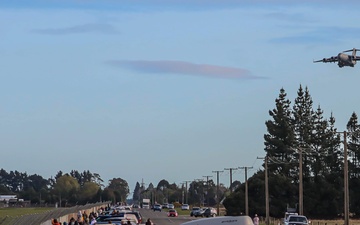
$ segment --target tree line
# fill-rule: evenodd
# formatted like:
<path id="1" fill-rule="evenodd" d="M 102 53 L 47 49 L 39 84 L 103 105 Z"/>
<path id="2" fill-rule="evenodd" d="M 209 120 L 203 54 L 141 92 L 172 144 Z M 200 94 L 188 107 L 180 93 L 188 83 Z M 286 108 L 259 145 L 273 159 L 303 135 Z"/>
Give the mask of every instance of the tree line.
<path id="1" fill-rule="evenodd" d="M 287 207 L 297 208 L 299 200 L 299 181 L 300 155 L 302 156 L 303 194 L 303 202 L 304 214 L 312 218 L 331 219 L 341 217 L 344 211 L 344 135 L 335 128 L 335 118 L 331 112 L 329 119 L 325 117 L 320 105 L 313 107 L 313 101 L 307 86 L 304 90 L 301 84 L 293 104 L 287 97 L 285 90 L 281 87 L 279 95 L 275 102 L 275 108 L 269 111 L 270 119 L 265 122 L 267 132 L 264 136 L 265 153 L 268 159 L 268 172 L 270 216 L 282 218 Z M 359 162 L 360 156 L 360 129 L 357 116 L 353 111 L 346 126 L 348 131 L 347 139 L 349 174 L 350 213 L 355 217 L 360 216 L 360 195 L 357 189 L 360 184 L 359 180 L 360 172 Z M 264 170 L 260 170 L 248 179 L 250 214 L 258 214 L 265 215 L 265 193 Z M 235 215 L 245 211 L 244 194 L 244 183 L 226 199 L 224 203 L 227 207 L 228 213 Z"/>
<path id="2" fill-rule="evenodd" d="M 125 201 L 129 191 L 128 183 L 124 180 L 120 178 L 114 178 L 109 181 L 107 186 L 103 186 L 103 181 L 99 174 L 88 171 L 78 172 L 77 170 L 73 170 L 69 173 L 63 173 L 62 171 L 58 171 L 54 178 L 45 179 L 41 176 L 36 174 L 32 175 L 16 171 L 12 171 L 8 172 L 1 168 L 0 173 L 0 194 L 3 195 L 16 194 L 18 199 L 22 199 L 30 201 L 33 204 L 44 205 L 57 203 L 60 206 L 66 207 L 81 204 L 92 203 L 102 201 L 111 201 L 118 202 Z"/>

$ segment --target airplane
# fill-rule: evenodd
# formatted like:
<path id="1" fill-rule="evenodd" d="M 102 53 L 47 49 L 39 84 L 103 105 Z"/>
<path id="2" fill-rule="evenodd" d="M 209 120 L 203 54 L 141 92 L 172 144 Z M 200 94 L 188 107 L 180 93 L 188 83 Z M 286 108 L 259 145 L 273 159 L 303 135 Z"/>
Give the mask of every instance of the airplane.
<path id="1" fill-rule="evenodd" d="M 360 51 L 360 49 L 358 49 L 352 48 L 354 49 L 344 51 L 336 56 L 333 56 L 329 58 L 324 58 L 321 60 L 313 61 L 314 63 L 321 62 L 325 63 L 332 62 L 338 62 L 338 66 L 341 68 L 345 66 L 355 67 L 356 62 L 360 60 L 360 56 L 356 56 L 356 51 Z M 345 52 L 352 52 L 352 55 L 345 54 Z"/>

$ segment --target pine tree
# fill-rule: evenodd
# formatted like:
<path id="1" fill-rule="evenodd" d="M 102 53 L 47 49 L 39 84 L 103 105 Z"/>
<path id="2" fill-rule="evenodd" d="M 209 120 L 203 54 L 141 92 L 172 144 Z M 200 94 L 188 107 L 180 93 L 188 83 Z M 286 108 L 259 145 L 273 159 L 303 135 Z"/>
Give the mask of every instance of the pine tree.
<path id="1" fill-rule="evenodd" d="M 357 179 L 360 175 L 360 167 L 359 169 L 360 163 L 360 139 L 359 137 L 360 127 L 358 123 L 358 119 L 357 114 L 353 112 L 347 124 L 347 129 L 349 133 L 350 140 L 349 140 L 348 144 L 349 158 L 352 160 L 349 160 L 349 173 L 351 177 L 357 177 Z"/>
<path id="2" fill-rule="evenodd" d="M 315 130 L 314 123 L 315 114 L 312 108 L 313 102 L 308 89 L 306 86 L 304 93 L 302 86 L 300 84 L 297 94 L 298 94 L 294 102 L 292 114 L 293 118 L 292 122 L 294 129 L 296 143 L 296 147 L 299 151 L 303 151 L 304 154 L 302 154 L 304 164 L 303 169 L 304 178 L 309 177 L 311 172 L 309 166 L 311 158 L 307 154 L 312 152 L 313 150 L 312 142 L 314 137 Z M 299 160 L 297 155 L 297 161 Z"/>
<path id="3" fill-rule="evenodd" d="M 294 144 L 294 133 L 291 121 L 291 111 L 290 106 L 291 102 L 286 98 L 287 94 L 283 88 L 281 87 L 279 97 L 275 100 L 276 104 L 276 108 L 268 112 L 272 119 L 265 122 L 267 129 L 268 134 L 264 135 L 265 142 L 264 143 L 267 156 L 273 160 L 284 163 L 275 164 L 271 163 L 268 167 L 269 173 L 282 174 L 286 176 L 290 176 L 291 170 L 291 165 L 286 163 L 291 162 L 291 158 L 293 154 L 292 148 Z"/>
<path id="4" fill-rule="evenodd" d="M 140 200 L 141 189 L 140 186 L 139 182 L 136 182 L 136 184 L 133 194 L 133 201 L 135 202 L 139 202 Z"/>

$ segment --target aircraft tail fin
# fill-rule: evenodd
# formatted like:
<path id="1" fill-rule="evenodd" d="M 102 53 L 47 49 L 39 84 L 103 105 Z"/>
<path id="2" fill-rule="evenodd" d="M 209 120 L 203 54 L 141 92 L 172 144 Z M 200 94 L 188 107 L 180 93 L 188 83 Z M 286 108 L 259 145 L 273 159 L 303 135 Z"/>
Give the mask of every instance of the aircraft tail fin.
<path id="1" fill-rule="evenodd" d="M 355 66 L 357 60 L 356 59 L 356 52 L 359 51 L 360 51 L 360 49 L 352 48 L 354 49 L 343 51 L 344 52 L 352 52 L 352 61 Z"/>

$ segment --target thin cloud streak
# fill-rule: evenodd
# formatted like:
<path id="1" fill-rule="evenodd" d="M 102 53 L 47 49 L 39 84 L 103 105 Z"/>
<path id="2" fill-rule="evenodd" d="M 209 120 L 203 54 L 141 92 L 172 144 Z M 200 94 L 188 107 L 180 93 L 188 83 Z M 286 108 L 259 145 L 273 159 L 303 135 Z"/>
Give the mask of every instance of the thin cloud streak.
<path id="1" fill-rule="evenodd" d="M 320 27 L 309 31 L 299 35 L 289 36 L 270 39 L 270 43 L 283 44 L 317 44 L 321 43 L 332 44 L 339 43 L 342 41 L 346 41 L 352 39 L 356 39 L 360 34 L 360 28 L 354 27 L 336 27 L 334 26 L 330 27 Z M 345 34 L 352 34 L 350 35 L 343 35 Z"/>
<path id="2" fill-rule="evenodd" d="M 86 24 L 82 25 L 78 25 L 70 27 L 62 28 L 56 28 L 36 29 L 35 29 L 30 30 L 34 33 L 50 35 L 66 35 L 71 34 L 92 33 L 96 33 L 113 34 L 117 34 L 118 32 L 112 25 L 106 24 Z"/>
<path id="3" fill-rule="evenodd" d="M 107 62 L 108 64 L 125 68 L 135 71 L 139 72 L 148 73 L 164 73 L 179 74 L 199 76 L 219 78 L 247 79 L 251 79 L 262 78 L 257 76 L 252 75 L 250 71 L 240 68 L 219 66 L 206 64 L 196 64 L 188 62 L 180 61 L 170 61 L 166 60 L 158 61 L 136 60 L 112 60 Z"/>

